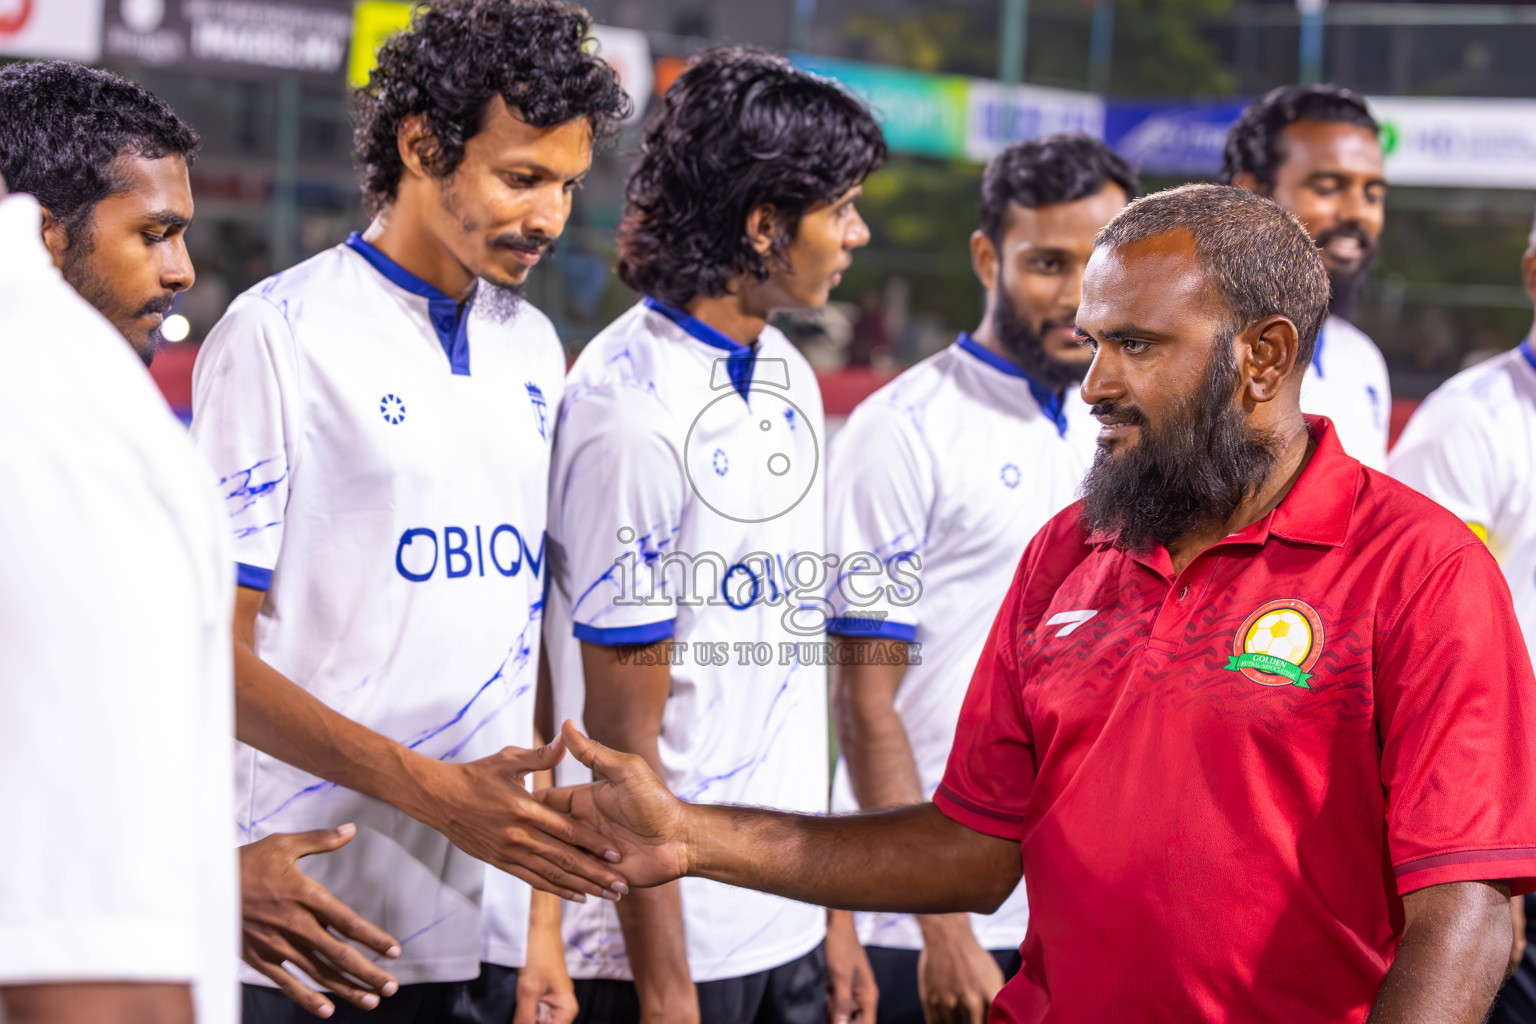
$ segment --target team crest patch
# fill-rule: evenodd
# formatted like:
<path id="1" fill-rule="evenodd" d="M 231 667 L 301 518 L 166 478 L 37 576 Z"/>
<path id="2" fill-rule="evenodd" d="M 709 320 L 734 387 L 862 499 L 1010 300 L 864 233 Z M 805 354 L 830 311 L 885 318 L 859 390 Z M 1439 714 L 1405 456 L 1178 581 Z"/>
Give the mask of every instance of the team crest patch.
<path id="1" fill-rule="evenodd" d="M 1311 670 L 1316 663 L 1324 645 L 1324 629 L 1320 616 L 1311 606 L 1299 600 L 1289 599 L 1268 602 L 1253 612 L 1234 635 L 1232 654 L 1225 668 L 1230 671 L 1238 671 L 1251 680 L 1266 686 L 1292 685 L 1310 690 Z"/>
<path id="2" fill-rule="evenodd" d="M 547 401 L 541 389 L 535 384 L 528 381 L 525 385 L 537 422 L 537 426 L 541 439 L 548 441 L 547 430 Z"/>

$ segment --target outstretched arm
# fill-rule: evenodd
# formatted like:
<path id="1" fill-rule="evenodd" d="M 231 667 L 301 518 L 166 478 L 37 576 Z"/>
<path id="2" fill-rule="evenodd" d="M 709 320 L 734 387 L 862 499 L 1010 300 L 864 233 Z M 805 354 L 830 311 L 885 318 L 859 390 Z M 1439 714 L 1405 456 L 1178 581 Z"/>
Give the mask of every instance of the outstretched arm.
<path id="1" fill-rule="evenodd" d="M 517 877 L 534 887 L 580 902 L 590 895 L 609 897 L 624 890 L 621 876 L 605 858 L 610 844 L 589 827 L 555 816 L 530 796 L 522 781 L 528 773 L 553 767 L 564 754 L 557 744 L 535 752 L 508 748 L 492 756 L 468 763 L 445 763 L 426 757 L 339 714 L 262 660 L 254 648 L 255 623 L 265 592 L 242 586 L 238 588 L 233 627 L 237 738 L 258 750 L 319 777 L 384 801 L 443 833 L 461 850 Z"/>
<path id="2" fill-rule="evenodd" d="M 633 885 L 657 885 L 687 874 L 836 909 L 936 913 L 961 911 L 992 912 L 1012 892 L 1022 874 L 1019 843 L 982 834 L 948 819 L 931 803 L 856 815 L 814 816 L 744 807 L 689 804 L 675 799 L 639 756 L 618 753 L 588 739 L 568 721 L 562 730 L 570 752 L 595 773 L 593 785 L 549 791 L 545 798 L 557 809 L 593 823 L 613 838 L 623 854 L 621 870 Z"/>

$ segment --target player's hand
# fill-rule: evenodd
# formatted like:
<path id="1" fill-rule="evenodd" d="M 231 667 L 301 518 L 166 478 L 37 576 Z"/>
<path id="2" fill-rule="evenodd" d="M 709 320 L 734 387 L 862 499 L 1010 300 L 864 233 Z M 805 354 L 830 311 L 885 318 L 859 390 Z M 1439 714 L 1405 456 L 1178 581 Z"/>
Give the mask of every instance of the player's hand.
<path id="1" fill-rule="evenodd" d="M 930 1024 L 984 1024 L 992 1002 L 1006 980 L 992 955 L 977 942 L 966 915 L 944 915 L 938 918 L 927 918 L 924 922 L 924 948 L 919 959 L 919 992 L 926 1020 Z"/>
<path id="2" fill-rule="evenodd" d="M 550 808 L 601 829 L 621 851 L 623 875 L 634 885 L 655 887 L 687 874 L 687 805 L 677 799 L 655 775 L 642 757 L 612 750 L 582 734 L 569 719 L 562 727 L 562 736 L 572 755 L 593 772 L 594 782 L 588 785 L 546 789 L 539 796 Z"/>
<path id="3" fill-rule="evenodd" d="M 867 954 L 859 940 L 851 913 L 830 910 L 825 948 L 827 969 L 827 1015 L 831 1024 L 874 1024 L 877 1018 L 878 990 Z"/>
<path id="4" fill-rule="evenodd" d="M 285 960 L 301 970 L 311 981 L 364 1010 L 376 1008 L 382 996 L 393 995 L 398 988 L 397 980 L 354 947 L 336 937 L 336 932 L 386 957 L 399 957 L 401 950 L 395 939 L 357 914 L 299 869 L 298 860 L 305 856 L 333 851 L 345 845 L 356 833 L 355 825 L 347 824 L 336 829 L 270 836 L 240 848 L 243 960 L 276 984 L 284 994 L 314 1015 L 324 1018 L 334 1014 L 334 1004 L 319 992 L 310 989 L 281 965 Z"/>
<path id="5" fill-rule="evenodd" d="M 429 796 L 422 820 L 449 838 L 459 849 L 506 872 L 539 889 L 576 902 L 585 902 L 587 894 L 615 900 L 629 890 L 624 877 L 612 865 L 621 858 L 616 845 L 592 827 L 553 810 L 528 792 L 523 780 L 531 773 L 553 768 L 564 756 L 565 744 L 559 739 L 534 751 L 509 746 L 493 756 L 462 764 L 430 762 Z"/>
<path id="6" fill-rule="evenodd" d="M 566 967 L 559 925 L 552 928 L 529 927 L 526 965 L 519 972 L 516 995 L 516 1010 L 512 1024 L 572 1024 L 579 1009 L 572 982 Z"/>

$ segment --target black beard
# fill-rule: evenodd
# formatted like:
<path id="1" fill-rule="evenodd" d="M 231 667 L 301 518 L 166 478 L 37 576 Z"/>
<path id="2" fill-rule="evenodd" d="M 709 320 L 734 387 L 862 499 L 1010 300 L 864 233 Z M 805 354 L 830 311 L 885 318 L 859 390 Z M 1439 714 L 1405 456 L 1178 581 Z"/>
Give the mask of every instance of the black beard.
<path id="1" fill-rule="evenodd" d="M 1378 251 L 1362 228 L 1352 222 L 1342 224 L 1319 233 L 1315 241 L 1320 249 L 1325 248 L 1329 241 L 1342 235 L 1356 238 L 1363 246 L 1365 255 L 1360 264 L 1353 272 L 1345 272 L 1331 268 L 1327 270 L 1330 283 L 1330 299 L 1328 313 L 1346 319 L 1350 318 L 1358 301 L 1364 290 Z"/>
<path id="2" fill-rule="evenodd" d="M 1018 365 L 1038 384 L 1052 392 L 1060 392 L 1069 387 L 1080 384 L 1086 375 L 1089 363 L 1070 363 L 1053 358 L 1043 349 L 1042 332 L 1038 332 L 1017 315 L 1006 292 L 999 273 L 996 292 L 997 298 L 992 317 L 992 326 L 994 334 L 1011 359 Z M 1053 326 L 1053 322 L 1047 321 L 1043 327 Z"/>
<path id="3" fill-rule="evenodd" d="M 513 318 L 524 301 L 524 291 L 522 287 L 498 285 L 482 279 L 477 284 L 473 307 L 477 313 L 498 324 L 504 324 Z"/>
<path id="4" fill-rule="evenodd" d="M 1249 427 L 1235 400 L 1238 380 L 1230 342 L 1216 346 L 1200 389 L 1179 401 L 1158 427 L 1152 427 L 1139 409 L 1108 403 L 1094 406 L 1093 413 L 1110 415 L 1122 422 L 1140 426 L 1139 443 L 1121 452 L 1101 444 L 1084 484 L 1084 521 L 1092 532 L 1118 533 L 1117 547 L 1138 552 L 1166 545 L 1199 529 L 1229 520 L 1242 502 L 1262 485 L 1277 464 L 1281 444 L 1274 434 Z"/>

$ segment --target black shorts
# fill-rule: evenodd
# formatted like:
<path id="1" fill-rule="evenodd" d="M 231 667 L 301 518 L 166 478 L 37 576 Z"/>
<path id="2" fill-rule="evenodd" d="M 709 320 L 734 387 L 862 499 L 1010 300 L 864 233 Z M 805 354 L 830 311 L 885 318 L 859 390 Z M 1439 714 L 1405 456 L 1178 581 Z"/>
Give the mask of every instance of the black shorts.
<path id="1" fill-rule="evenodd" d="M 696 983 L 701 1019 L 706 1024 L 826 1024 L 826 970 L 824 949 L 819 946 L 808 955 L 756 975 Z M 573 983 L 580 1008 L 574 1024 L 637 1024 L 640 1018 L 640 1006 L 633 981 L 577 978 Z"/>
<path id="2" fill-rule="evenodd" d="M 918 987 L 918 968 L 920 951 L 885 947 L 868 946 L 866 950 L 878 988 L 878 1024 L 924 1024 L 925 1020 Z M 1012 979 L 1022 965 L 1020 954 L 1016 949 L 990 951 L 1006 979 Z"/>
<path id="3" fill-rule="evenodd" d="M 394 996 L 382 998 L 379 1006 L 371 1011 L 364 1011 L 341 999 L 331 996 L 337 1011 L 328 1019 L 329 1024 L 508 1024 L 515 1010 L 518 973 L 516 969 L 482 963 L 480 977 L 469 981 L 424 983 L 401 986 Z M 312 1024 L 319 1020 L 273 987 L 242 985 L 242 1024 Z"/>

